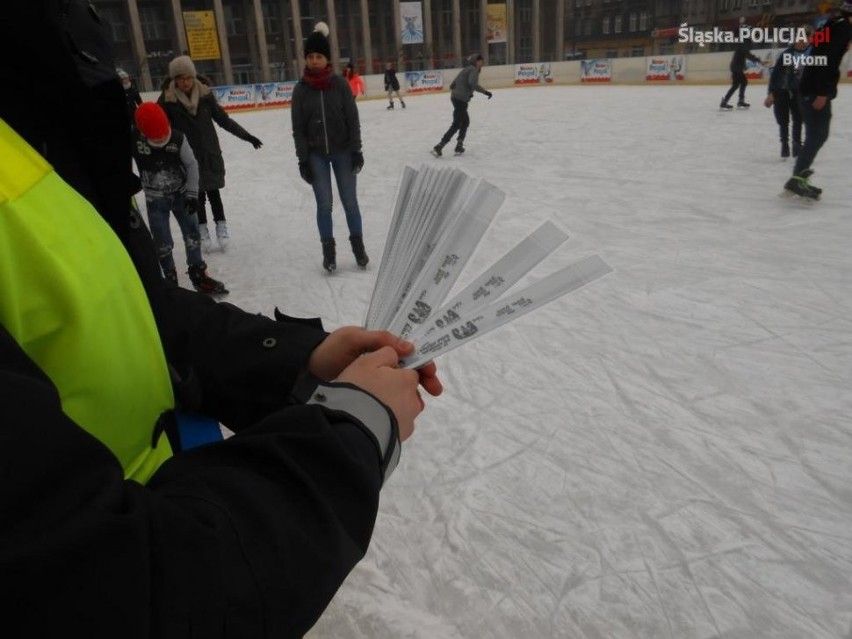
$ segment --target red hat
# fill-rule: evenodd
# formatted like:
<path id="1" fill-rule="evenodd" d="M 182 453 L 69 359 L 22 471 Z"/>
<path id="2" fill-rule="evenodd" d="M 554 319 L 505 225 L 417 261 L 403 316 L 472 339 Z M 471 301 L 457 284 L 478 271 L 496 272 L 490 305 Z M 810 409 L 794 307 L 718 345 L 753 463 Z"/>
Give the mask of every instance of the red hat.
<path id="1" fill-rule="evenodd" d="M 160 105 L 154 102 L 145 102 L 136 109 L 135 118 L 136 125 L 139 130 L 147 139 L 152 146 L 162 146 L 167 143 L 171 135 L 171 129 L 170 124 L 165 112 Z"/>

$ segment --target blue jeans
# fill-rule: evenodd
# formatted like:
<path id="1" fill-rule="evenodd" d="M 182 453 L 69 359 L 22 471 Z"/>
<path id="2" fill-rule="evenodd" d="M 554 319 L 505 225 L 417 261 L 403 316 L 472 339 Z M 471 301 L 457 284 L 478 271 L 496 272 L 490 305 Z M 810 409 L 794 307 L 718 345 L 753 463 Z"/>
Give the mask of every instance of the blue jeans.
<path id="1" fill-rule="evenodd" d="M 181 230 L 186 251 L 186 261 L 189 266 L 202 264 L 198 219 L 196 214 L 188 215 L 186 211 L 186 198 L 184 193 L 178 193 L 170 196 L 151 198 L 146 197 L 146 205 L 150 229 L 153 237 L 161 267 L 165 271 L 176 269 L 172 253 L 173 241 L 170 226 L 170 214 L 173 212 Z"/>
<path id="2" fill-rule="evenodd" d="M 339 195 L 344 209 L 347 225 L 351 236 L 362 236 L 361 216 L 357 198 L 357 176 L 352 174 L 352 163 L 351 152 L 346 151 L 329 154 L 312 151 L 309 157 L 309 164 L 314 177 L 312 185 L 317 205 L 316 219 L 321 240 L 328 240 L 334 238 L 332 215 L 333 197 L 331 179 L 331 173 L 333 169 Z"/>

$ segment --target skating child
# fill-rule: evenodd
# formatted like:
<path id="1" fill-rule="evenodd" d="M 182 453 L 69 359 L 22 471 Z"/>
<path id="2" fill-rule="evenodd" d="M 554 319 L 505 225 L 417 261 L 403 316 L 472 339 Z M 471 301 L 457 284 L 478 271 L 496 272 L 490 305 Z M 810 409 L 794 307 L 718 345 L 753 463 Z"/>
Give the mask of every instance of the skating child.
<path id="1" fill-rule="evenodd" d="M 163 109 L 156 103 L 146 102 L 136 109 L 133 148 L 134 156 L 143 186 L 150 229 L 158 252 L 159 261 L 165 277 L 176 284 L 178 280 L 176 267 L 172 252 L 173 242 L 170 226 L 170 214 L 174 213 L 184 240 L 189 277 L 196 290 L 207 293 L 227 293 L 224 284 L 208 276 L 207 267 L 201 256 L 201 246 L 197 214 L 199 173 L 197 162 L 184 135 L 171 127 Z"/>
<path id="2" fill-rule="evenodd" d="M 389 103 L 388 110 L 394 110 L 393 93 L 395 93 L 400 102 L 401 107 L 404 109 L 406 105 L 399 92 L 400 88 L 400 85 L 396 75 L 396 71 L 391 62 L 387 62 L 384 74 L 384 88 L 388 95 Z"/>

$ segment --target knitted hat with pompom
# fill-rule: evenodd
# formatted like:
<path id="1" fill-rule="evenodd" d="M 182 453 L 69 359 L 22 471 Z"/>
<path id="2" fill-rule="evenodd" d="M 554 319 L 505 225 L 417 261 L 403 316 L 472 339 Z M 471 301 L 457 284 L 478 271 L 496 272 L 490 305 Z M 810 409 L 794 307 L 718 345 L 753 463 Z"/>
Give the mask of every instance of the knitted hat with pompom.
<path id="1" fill-rule="evenodd" d="M 329 32 L 328 25 L 324 22 L 319 22 L 315 27 L 313 32 L 309 35 L 305 42 L 305 46 L 304 53 L 306 58 L 311 53 L 318 53 L 330 60 L 331 58 L 330 46 L 328 38 Z"/>

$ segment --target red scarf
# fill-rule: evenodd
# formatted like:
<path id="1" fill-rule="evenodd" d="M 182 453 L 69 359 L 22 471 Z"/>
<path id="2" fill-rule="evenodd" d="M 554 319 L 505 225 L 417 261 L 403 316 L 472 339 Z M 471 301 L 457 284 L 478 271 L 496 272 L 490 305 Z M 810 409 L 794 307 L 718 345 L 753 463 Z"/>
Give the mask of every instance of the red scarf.
<path id="1" fill-rule="evenodd" d="M 309 85 L 318 90 L 322 91 L 330 89 L 332 85 L 331 83 L 332 67 L 333 66 L 329 65 L 327 67 L 319 71 L 311 71 L 307 68 L 304 69 L 303 80 Z"/>

